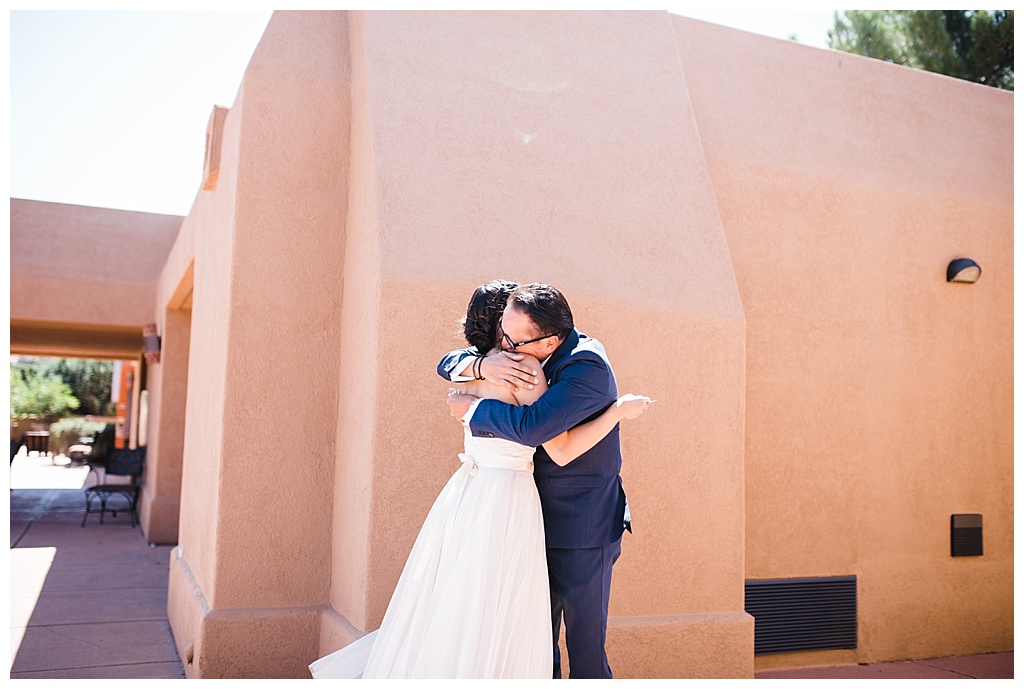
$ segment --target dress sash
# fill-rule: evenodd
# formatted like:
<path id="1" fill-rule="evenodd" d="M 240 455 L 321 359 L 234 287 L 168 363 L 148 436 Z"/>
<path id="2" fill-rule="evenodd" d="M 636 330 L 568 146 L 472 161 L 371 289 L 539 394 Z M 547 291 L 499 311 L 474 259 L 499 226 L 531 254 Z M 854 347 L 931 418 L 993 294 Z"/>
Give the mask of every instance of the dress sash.
<path id="1" fill-rule="evenodd" d="M 488 469 L 503 469 L 517 471 L 533 472 L 534 464 L 532 460 L 496 457 L 488 457 L 485 459 L 478 459 L 466 453 L 460 453 L 459 457 L 462 463 L 469 465 L 469 471 L 470 475 L 476 475 L 479 468 Z"/>

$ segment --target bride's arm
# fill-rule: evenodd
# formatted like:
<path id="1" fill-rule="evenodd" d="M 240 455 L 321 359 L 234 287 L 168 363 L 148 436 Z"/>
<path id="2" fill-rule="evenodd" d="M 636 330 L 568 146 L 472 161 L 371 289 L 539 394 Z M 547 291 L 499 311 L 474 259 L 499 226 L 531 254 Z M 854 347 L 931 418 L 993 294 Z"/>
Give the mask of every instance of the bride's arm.
<path id="1" fill-rule="evenodd" d="M 649 397 L 626 394 L 621 397 L 600 416 L 591 421 L 568 430 L 543 444 L 543 446 L 553 461 L 560 466 L 564 466 L 590 449 L 602 439 L 622 420 L 639 416 L 651 401 Z M 540 398 L 547 389 L 546 382 L 541 378 L 540 383 L 531 390 L 520 390 L 514 393 L 519 405 L 528 405 Z M 526 357 L 522 363 L 539 367 L 539 363 L 531 357 Z"/>
<path id="2" fill-rule="evenodd" d="M 635 418 L 641 414 L 651 402 L 649 397 L 627 394 L 622 396 L 599 417 L 591 421 L 572 428 L 542 445 L 554 462 L 563 467 L 590 449 L 606 436 L 621 420 Z"/>

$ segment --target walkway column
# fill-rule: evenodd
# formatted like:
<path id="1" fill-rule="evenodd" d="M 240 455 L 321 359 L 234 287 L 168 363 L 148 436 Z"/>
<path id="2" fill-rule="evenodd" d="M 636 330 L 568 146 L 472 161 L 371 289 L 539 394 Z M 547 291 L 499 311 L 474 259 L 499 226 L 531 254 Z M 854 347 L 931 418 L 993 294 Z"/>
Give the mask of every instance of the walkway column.
<path id="1" fill-rule="evenodd" d="M 159 364 L 149 366 L 147 370 L 147 387 L 149 391 L 149 421 L 145 474 L 138 507 L 141 526 L 149 543 L 174 544 L 178 542 L 178 533 L 188 368 L 191 310 L 167 309 L 161 327 L 161 358 Z"/>

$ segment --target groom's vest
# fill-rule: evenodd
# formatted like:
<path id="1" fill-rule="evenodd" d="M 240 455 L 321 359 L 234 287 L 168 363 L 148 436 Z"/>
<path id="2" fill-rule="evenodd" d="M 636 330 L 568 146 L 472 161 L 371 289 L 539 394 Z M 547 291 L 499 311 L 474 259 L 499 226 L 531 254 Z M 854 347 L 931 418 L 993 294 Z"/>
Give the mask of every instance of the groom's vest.
<path id="1" fill-rule="evenodd" d="M 595 418 L 616 401 L 618 394 L 615 377 L 601 342 L 573 330 L 543 365 L 550 389 L 532 405 L 519 407 L 494 400 L 481 400 L 470 421 L 471 434 L 478 437 L 498 437 L 538 448 L 535 454 L 535 479 L 540 496 L 545 524 L 546 546 L 550 548 L 584 548 L 608 545 L 619 539 L 623 531 L 626 502 L 619 475 L 621 460 L 618 425 L 592 448 L 565 466 L 559 467 L 540 445 L 568 429 Z M 437 368 L 441 376 L 450 379 L 450 372 L 468 351 L 458 350 L 445 356 Z"/>

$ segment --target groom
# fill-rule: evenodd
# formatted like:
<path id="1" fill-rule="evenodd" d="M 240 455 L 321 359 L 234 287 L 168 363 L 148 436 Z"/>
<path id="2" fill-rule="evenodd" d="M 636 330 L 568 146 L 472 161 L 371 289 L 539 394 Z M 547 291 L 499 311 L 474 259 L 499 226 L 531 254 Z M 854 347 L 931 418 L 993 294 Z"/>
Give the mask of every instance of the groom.
<path id="1" fill-rule="evenodd" d="M 612 568 L 620 553 L 622 531 L 630 528 L 626 500 L 619 475 L 621 460 L 618 425 L 589 451 L 562 467 L 554 463 L 540 445 L 574 426 L 595 418 L 618 399 L 616 381 L 602 344 L 576 330 L 568 303 L 556 288 L 537 283 L 518 286 L 510 295 L 500 323 L 501 351 L 483 358 L 473 349 L 456 350 L 442 357 L 437 373 L 454 382 L 469 380 L 475 375 L 513 387 L 532 387 L 539 373 L 518 362 L 527 353 L 540 360 L 550 389 L 534 404 L 522 407 L 465 395 L 449 397 L 452 414 L 466 423 L 475 437 L 498 437 L 536 448 L 534 473 L 543 511 L 551 596 L 554 649 L 553 678 L 561 678 L 559 647 L 560 623 L 564 615 L 571 678 L 612 678 L 604 649 Z"/>

